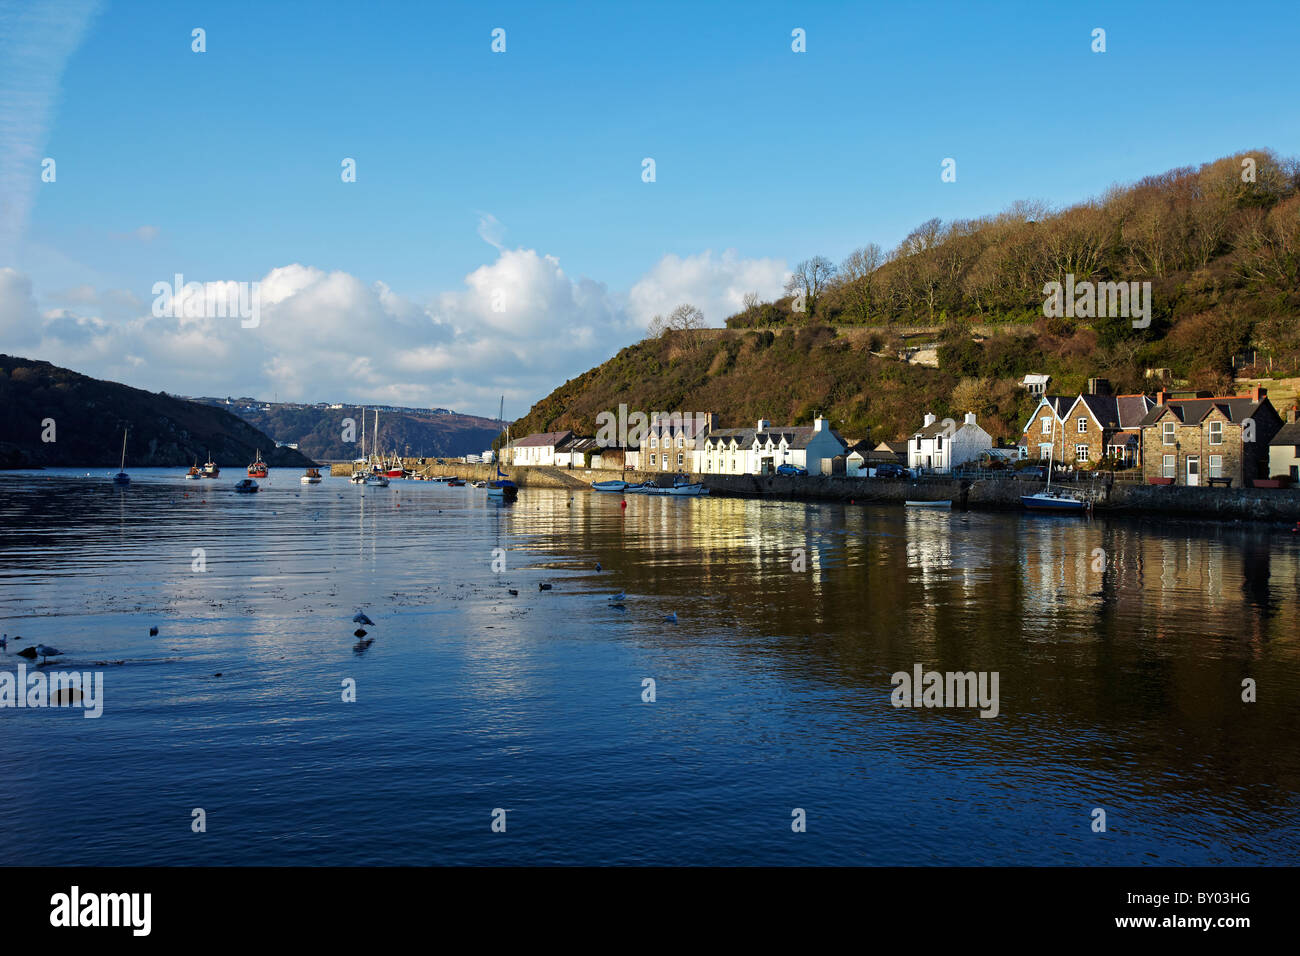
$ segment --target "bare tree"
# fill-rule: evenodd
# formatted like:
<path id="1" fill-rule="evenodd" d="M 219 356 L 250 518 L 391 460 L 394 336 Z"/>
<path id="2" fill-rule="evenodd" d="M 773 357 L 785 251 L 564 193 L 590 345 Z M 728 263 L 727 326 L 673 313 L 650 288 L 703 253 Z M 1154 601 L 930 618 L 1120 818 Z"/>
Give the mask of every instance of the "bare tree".
<path id="1" fill-rule="evenodd" d="M 761 299 L 758 292 L 748 292 L 744 295 L 743 304 L 743 308 L 745 312 L 753 311 L 761 305 Z"/>
<path id="2" fill-rule="evenodd" d="M 851 253 L 840 266 L 839 276 L 844 287 L 845 295 L 853 311 L 861 320 L 866 321 L 871 313 L 874 274 L 885 263 L 885 256 L 880 246 L 874 243 L 870 243 Z"/>
<path id="3" fill-rule="evenodd" d="M 683 303 L 676 307 L 667 319 L 667 327 L 675 331 L 692 331 L 705 328 L 705 318 L 703 312 L 696 307 L 688 303 Z"/>
<path id="4" fill-rule="evenodd" d="M 836 266 L 823 256 L 816 256 L 798 264 L 790 278 L 786 282 L 784 290 L 787 295 L 796 296 L 802 295 L 807 314 L 812 315 L 816 310 L 817 301 L 830 285 L 836 276 Z"/>

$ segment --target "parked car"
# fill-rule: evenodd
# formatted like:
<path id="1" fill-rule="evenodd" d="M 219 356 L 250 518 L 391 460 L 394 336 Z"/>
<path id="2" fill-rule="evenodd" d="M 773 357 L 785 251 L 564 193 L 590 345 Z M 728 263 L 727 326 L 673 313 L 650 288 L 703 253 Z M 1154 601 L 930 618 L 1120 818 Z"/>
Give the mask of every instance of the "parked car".
<path id="1" fill-rule="evenodd" d="M 807 476 L 808 472 L 806 468 L 787 463 L 777 467 L 776 472 L 779 475 L 796 476 Z"/>
<path id="2" fill-rule="evenodd" d="M 1016 480 L 1046 480 L 1047 476 L 1047 470 L 1045 466 L 1028 466 L 1016 472 L 1015 476 Z"/>
<path id="3" fill-rule="evenodd" d="M 907 470 L 900 465 L 891 463 L 885 463 L 876 466 L 874 470 L 874 477 L 879 478 L 906 478 L 909 474 Z"/>

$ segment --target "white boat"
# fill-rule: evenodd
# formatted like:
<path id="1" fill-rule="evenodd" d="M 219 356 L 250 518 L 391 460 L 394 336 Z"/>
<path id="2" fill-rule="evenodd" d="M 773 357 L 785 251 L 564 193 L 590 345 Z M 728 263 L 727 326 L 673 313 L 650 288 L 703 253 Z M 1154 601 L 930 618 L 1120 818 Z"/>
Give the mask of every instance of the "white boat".
<path id="1" fill-rule="evenodd" d="M 607 492 L 620 493 L 626 490 L 629 483 L 625 481 L 615 480 L 608 481 L 596 482 L 591 485 L 592 490 L 602 492 Z"/>
<path id="2" fill-rule="evenodd" d="M 388 487 L 389 483 L 389 479 L 384 475 L 375 473 L 364 476 L 363 484 L 367 486 L 382 487 Z"/>
<path id="3" fill-rule="evenodd" d="M 652 490 L 658 487 L 653 481 L 647 481 L 642 483 L 627 485 L 623 492 L 626 494 L 645 494 L 656 493 Z"/>
<path id="4" fill-rule="evenodd" d="M 701 483 L 686 483 L 682 484 L 676 484 L 670 488 L 662 489 L 660 493 L 675 496 L 701 496 L 709 494 L 709 489 Z"/>
<path id="5" fill-rule="evenodd" d="M 314 468 L 309 468 L 304 475 L 300 477 L 300 482 L 304 484 L 318 484 L 322 482 L 322 477 L 318 469 Z"/>
<path id="6" fill-rule="evenodd" d="M 912 507 L 951 510 L 952 503 L 951 499 L 944 499 L 942 500 L 907 500 L 903 503 L 908 507 Z"/>
<path id="7" fill-rule="evenodd" d="M 366 477 L 364 472 L 358 471 L 349 476 L 349 482 L 353 484 L 360 485 L 364 483 Z"/>

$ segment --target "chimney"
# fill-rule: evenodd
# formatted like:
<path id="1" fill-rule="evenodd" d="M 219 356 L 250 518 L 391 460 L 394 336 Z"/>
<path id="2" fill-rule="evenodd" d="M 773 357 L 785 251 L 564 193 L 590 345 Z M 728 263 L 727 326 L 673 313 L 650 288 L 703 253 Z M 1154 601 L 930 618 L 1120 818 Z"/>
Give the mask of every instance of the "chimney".
<path id="1" fill-rule="evenodd" d="M 1167 390 L 1163 389 L 1157 392 L 1155 398 L 1157 407 L 1162 407 L 1167 403 L 1168 395 Z"/>
<path id="2" fill-rule="evenodd" d="M 1293 406 L 1288 410 L 1287 417 L 1288 424 L 1289 423 L 1295 424 L 1297 420 L 1297 406 Z"/>
<path id="3" fill-rule="evenodd" d="M 818 417 L 814 419 L 814 432 L 820 432 L 826 429 L 827 420 L 823 417 Z"/>
<path id="4" fill-rule="evenodd" d="M 1104 378 L 1092 378 L 1088 380 L 1088 394 L 1096 396 L 1105 396 L 1111 394 L 1111 388 L 1108 379 Z"/>
<path id="5" fill-rule="evenodd" d="M 924 417 L 923 423 L 923 427 L 927 427 L 933 424 L 936 420 L 936 416 L 931 413 L 926 413 Z"/>
<path id="6" fill-rule="evenodd" d="M 770 421 L 765 419 L 759 419 L 756 426 L 756 431 L 763 432 L 769 429 L 771 425 Z"/>
<path id="7" fill-rule="evenodd" d="M 1267 396 L 1267 388 L 1256 386 L 1250 389 L 1249 396 L 1253 402 L 1258 402 Z"/>
<path id="8" fill-rule="evenodd" d="M 964 419 L 966 425 L 976 425 L 976 414 L 972 412 L 966 412 Z"/>

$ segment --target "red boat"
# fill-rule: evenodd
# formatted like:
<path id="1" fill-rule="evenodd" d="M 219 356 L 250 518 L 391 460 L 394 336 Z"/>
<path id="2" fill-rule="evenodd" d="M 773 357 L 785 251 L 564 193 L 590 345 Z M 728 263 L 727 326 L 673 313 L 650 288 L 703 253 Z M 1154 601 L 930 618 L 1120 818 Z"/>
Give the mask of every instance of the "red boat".
<path id="1" fill-rule="evenodd" d="M 261 459 L 260 450 L 258 450 L 256 460 L 248 466 L 247 473 L 250 478 L 265 478 L 268 474 L 268 469 L 266 463 Z"/>

